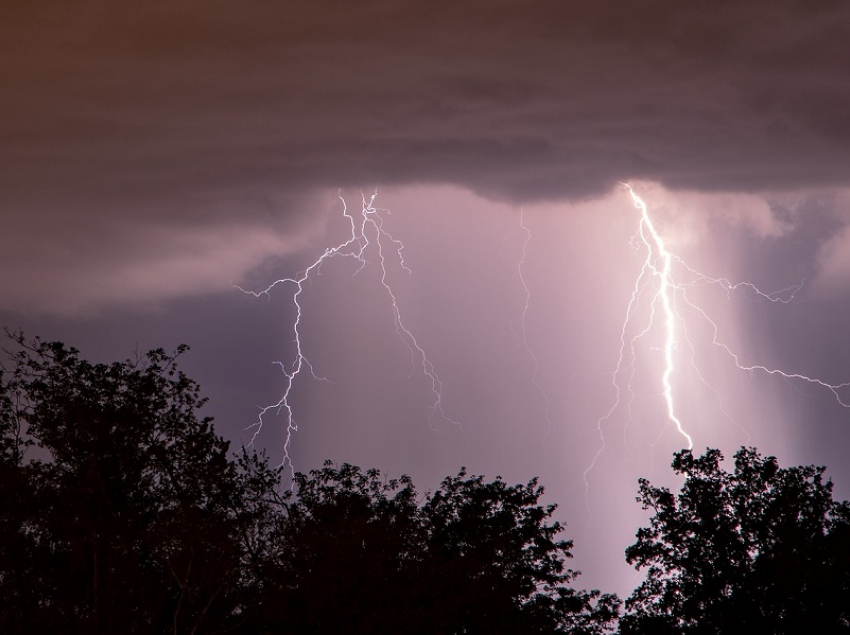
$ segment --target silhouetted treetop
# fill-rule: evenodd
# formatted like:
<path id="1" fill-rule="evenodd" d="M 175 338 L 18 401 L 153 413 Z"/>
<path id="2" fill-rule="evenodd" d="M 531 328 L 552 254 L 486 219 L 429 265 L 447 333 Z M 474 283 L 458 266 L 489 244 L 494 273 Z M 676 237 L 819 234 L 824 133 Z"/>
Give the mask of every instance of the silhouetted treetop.
<path id="1" fill-rule="evenodd" d="M 419 497 L 409 478 L 384 480 L 378 471 L 327 463 L 323 469 L 296 475 L 296 492 L 289 503 L 280 536 L 279 566 L 264 575 L 266 596 L 262 604 L 280 612 L 266 615 L 267 623 L 286 624 L 303 633 L 603 633 L 613 627 L 619 603 L 615 597 L 571 588 L 578 573 L 565 567 L 572 542 L 558 539 L 563 527 L 550 519 L 555 507 L 538 505 L 543 491 L 536 481 L 509 487 L 500 477 L 490 482 L 461 470 L 458 476 L 446 478 L 435 492 Z"/>
<path id="2" fill-rule="evenodd" d="M 240 578 L 243 564 L 242 537 L 255 518 L 249 504 L 260 481 L 241 471 L 228 454 L 228 442 L 214 434 L 210 419 L 196 416 L 203 403 L 198 385 L 179 370 L 176 361 L 186 346 L 171 354 L 155 349 L 142 358 L 121 363 L 93 364 L 81 359 L 78 351 L 55 342 L 28 341 L 16 335 L 17 350 L 8 353 L 0 381 L 0 423 L 3 427 L 3 461 L 0 479 L 0 628 L 5 632 L 224 632 L 242 609 Z M 241 460 L 245 467 L 259 460 L 245 455 Z"/>
<path id="3" fill-rule="evenodd" d="M 496 633 L 600 635 L 619 626 L 621 634 L 737 634 L 850 633 L 850 503 L 837 501 L 821 466 L 786 467 L 748 447 L 736 452 L 733 471 L 724 470 L 721 451 L 677 452 L 671 467 L 685 479 L 678 493 L 640 479 L 638 500 L 652 515 L 625 557 L 647 577 L 626 602 L 626 615 L 618 620 L 620 603 L 616 596 L 574 588 L 579 573 L 568 567 L 572 547 L 536 479 L 514 485 L 461 471 L 427 493 L 419 493 L 408 476 L 390 480 L 377 471 L 332 462 L 286 482 L 264 455 L 244 450 L 234 455 L 199 410 L 205 404 L 198 385 L 177 367 L 185 346 L 170 354 L 160 349 L 121 363 L 92 364 L 75 349 L 14 334 L 0 366 L 0 626 L 2 633 L 250 633 L 489 634 Z"/>
<path id="4" fill-rule="evenodd" d="M 687 450 L 676 453 L 672 467 L 686 478 L 678 496 L 641 478 L 638 501 L 654 512 L 649 526 L 638 530 L 636 543 L 626 550 L 627 562 L 647 571 L 646 579 L 626 602 L 627 614 L 622 621 L 621 633 L 747 633 L 751 634 L 850 633 L 850 504 L 832 500 L 832 482 L 823 479 L 824 468 L 815 466 L 780 468 L 775 457 L 763 458 L 754 448 L 743 448 L 736 453 L 733 473 L 723 470 L 720 450 L 710 449 L 700 457 Z"/>
<path id="5" fill-rule="evenodd" d="M 0 631 L 6 633 L 65 632 L 72 633 L 570 633 L 594 635 L 614 628 L 619 601 L 613 596 L 573 589 L 577 573 L 566 566 L 572 543 L 559 537 L 564 527 L 551 519 L 555 507 L 538 504 L 543 491 L 536 481 L 513 486 L 460 472 L 430 494 L 419 495 L 408 477 L 387 480 L 377 471 L 330 463 L 306 475 L 297 473 L 289 491 L 263 455 L 244 451 L 234 456 L 199 411 L 204 402 L 197 384 L 176 365 L 186 346 L 170 354 L 160 349 L 121 363 L 93 364 L 62 343 L 29 341 L 17 333 L 0 372 Z"/>

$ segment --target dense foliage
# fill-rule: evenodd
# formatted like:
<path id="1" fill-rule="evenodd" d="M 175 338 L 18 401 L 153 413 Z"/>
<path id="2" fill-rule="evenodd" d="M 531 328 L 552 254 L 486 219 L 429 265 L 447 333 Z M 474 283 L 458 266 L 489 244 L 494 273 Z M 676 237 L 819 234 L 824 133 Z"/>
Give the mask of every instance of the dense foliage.
<path id="1" fill-rule="evenodd" d="M 444 480 L 434 493 L 419 494 L 408 477 L 387 480 L 378 471 L 328 463 L 284 487 L 280 469 L 271 468 L 264 456 L 243 450 L 235 455 L 198 412 L 204 403 L 197 384 L 176 368 L 184 347 L 170 355 L 158 349 L 136 360 L 110 364 L 89 364 L 72 348 L 13 335 L 0 375 L 0 633 L 500 633 L 597 635 L 619 627 L 621 634 L 746 634 L 850 633 L 850 504 L 835 501 L 821 467 L 780 468 L 776 460 L 745 447 L 735 455 L 734 472 L 723 470 L 721 452 L 710 449 L 701 457 L 687 450 L 675 454 L 673 470 L 685 479 L 679 494 L 640 479 L 638 502 L 654 514 L 625 553 L 628 562 L 646 571 L 646 578 L 627 601 L 621 620 L 617 597 L 573 588 L 577 573 L 566 566 L 573 543 L 559 538 L 564 528 L 552 518 L 555 507 L 539 504 L 543 491 L 536 480 L 514 486 L 461 472 Z"/>
<path id="2" fill-rule="evenodd" d="M 253 523 L 251 500 L 259 483 L 228 456 L 228 444 L 213 433 L 210 420 L 195 416 L 202 403 L 197 385 L 175 367 L 175 356 L 158 350 L 135 362 L 93 365 L 79 358 L 77 351 L 56 343 L 28 343 L 18 338 L 20 347 L 4 370 L 0 387 L 0 423 L 3 441 L 0 465 L 0 629 L 4 632 L 203 632 L 203 625 L 226 624 L 244 608 L 242 598 L 242 537 Z"/>
<path id="3" fill-rule="evenodd" d="M 697 458 L 689 449 L 676 454 L 673 469 L 686 477 L 679 496 L 641 479 L 639 501 L 654 513 L 649 526 L 638 531 L 638 542 L 627 549 L 627 560 L 639 568 L 647 568 L 647 578 L 626 602 L 628 612 L 620 624 L 623 635 L 637 633 L 758 634 L 850 633 L 850 504 L 832 500 L 832 483 L 823 479 L 823 467 L 780 468 L 774 457 L 763 458 L 753 448 L 744 448 L 736 453 L 733 473 L 721 468 L 722 454 L 714 449 Z"/>
<path id="4" fill-rule="evenodd" d="M 564 566 L 572 543 L 558 539 L 561 524 L 548 521 L 555 507 L 537 504 L 542 491 L 535 480 L 526 485 L 509 486 L 499 478 L 489 482 L 461 471 L 457 476 L 445 479 L 436 492 L 420 497 L 407 477 L 384 481 L 376 470 L 364 472 L 353 465 L 327 466 L 296 478 L 296 495 L 286 503 L 286 512 L 273 542 L 278 550 L 274 558 L 264 560 L 262 597 L 263 623 L 300 633 L 600 633 L 616 619 L 618 602 L 614 597 L 576 590 L 569 586 L 577 574 Z"/>
<path id="5" fill-rule="evenodd" d="M 378 472 L 330 464 L 307 475 L 296 475 L 293 491 L 281 491 L 281 474 L 255 453 L 229 454 L 228 445 L 196 411 L 204 404 L 197 385 L 177 368 L 176 357 L 158 349 L 135 361 L 93 365 L 60 343 L 29 342 L 15 335 L 16 351 L 9 354 L 0 378 L 0 630 L 5 633 L 233 633 L 601 633 L 615 622 L 617 598 L 570 587 L 577 574 L 565 566 L 572 543 L 559 539 L 561 524 L 550 520 L 555 507 L 539 505 L 542 490 L 535 481 L 513 486 L 464 473 L 445 479 L 437 491 L 420 497 L 407 477 L 385 481 Z"/>

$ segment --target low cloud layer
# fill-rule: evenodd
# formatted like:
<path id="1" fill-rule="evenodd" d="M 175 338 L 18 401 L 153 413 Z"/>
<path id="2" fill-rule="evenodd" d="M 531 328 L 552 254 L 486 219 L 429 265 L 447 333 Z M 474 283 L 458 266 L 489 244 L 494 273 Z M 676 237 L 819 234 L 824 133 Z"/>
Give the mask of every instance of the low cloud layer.
<path id="1" fill-rule="evenodd" d="M 156 235 L 186 232 L 162 258 L 178 260 L 195 235 L 242 225 L 245 236 L 265 230 L 269 214 L 281 235 L 304 230 L 313 212 L 297 202 L 303 193 L 329 188 L 450 183 L 488 196 L 518 202 L 596 196 L 625 179 L 651 180 L 675 188 L 746 193 L 844 185 L 850 160 L 850 52 L 850 6 L 842 2 L 720 2 L 707 6 L 656 0 L 643 3 L 558 1 L 430 3 L 298 1 L 277 5 L 258 0 L 151 3 L 134 7 L 98 0 L 68 3 L 15 3 L 0 9 L 0 77 L 5 97 L 0 103 L 0 186 L 4 223 L 0 267 L 50 273 L 67 259 L 92 266 L 103 259 L 132 268 L 133 252 L 164 249 Z M 10 294 L 8 275 L 3 284 L 7 310 L 39 304 L 22 294 Z M 286 247 L 284 239 L 265 238 L 253 252 L 258 259 Z M 249 263 L 239 256 L 226 273 L 238 276 Z"/>

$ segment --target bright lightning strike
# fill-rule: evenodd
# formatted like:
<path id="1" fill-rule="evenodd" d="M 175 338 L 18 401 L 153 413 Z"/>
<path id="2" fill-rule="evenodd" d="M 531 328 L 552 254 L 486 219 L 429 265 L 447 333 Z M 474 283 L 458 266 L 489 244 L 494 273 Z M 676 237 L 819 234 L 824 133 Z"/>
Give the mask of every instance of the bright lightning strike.
<path id="1" fill-rule="evenodd" d="M 625 185 L 629 191 L 635 206 L 641 213 L 639 234 L 648 251 L 645 265 L 659 281 L 658 289 L 653 302 L 660 300 L 663 309 L 665 338 L 663 347 L 665 364 L 662 376 L 663 395 L 669 420 L 674 423 L 678 431 L 686 439 L 689 450 L 694 446 L 692 438 L 685 430 L 675 411 L 671 378 L 675 369 L 674 352 L 677 344 L 676 337 L 676 314 L 672 294 L 676 291 L 671 276 L 672 257 L 663 240 L 655 228 L 649 215 L 646 204 L 629 185 Z M 661 263 L 660 270 L 655 263 L 660 259 Z"/>
<path id="2" fill-rule="evenodd" d="M 768 295 L 750 282 L 731 283 L 728 279 L 708 276 L 693 269 L 682 259 L 669 251 L 662 236 L 656 228 L 645 202 L 630 185 L 624 183 L 640 216 L 636 245 L 647 253 L 632 291 L 621 331 L 619 355 L 612 378 L 615 395 L 613 406 L 596 423 L 600 446 L 584 474 L 586 494 L 589 488 L 588 476 L 606 447 L 603 426 L 620 406 L 623 393 L 620 378 L 624 366 L 630 363 L 631 373 L 625 387 L 630 396 L 627 406 L 630 410 L 633 398 L 632 381 L 635 373 L 636 343 L 659 326 L 663 334 L 660 349 L 663 355 L 663 368 L 660 379 L 660 386 L 668 421 L 673 424 L 688 448 L 693 448 L 693 439 L 678 414 L 675 397 L 676 360 L 680 338 L 684 339 L 693 353 L 694 348 L 687 335 L 685 315 L 678 309 L 685 308 L 693 315 L 709 324 L 712 345 L 722 350 L 731 360 L 736 369 L 749 372 L 758 372 L 816 385 L 829 391 L 840 406 L 850 409 L 850 398 L 841 395 L 843 390 L 850 387 L 850 383 L 831 384 L 818 378 L 756 364 L 750 365 L 743 363 L 740 356 L 721 340 L 718 327 L 706 311 L 689 298 L 688 290 L 698 283 L 719 286 L 730 299 L 733 292 L 748 292 L 763 300 L 786 304 L 792 302 L 803 282 Z M 645 301 L 650 302 L 648 322 L 632 337 L 628 338 L 640 304 Z M 716 393 L 704 379 L 691 354 L 691 362 L 700 380 Z M 676 271 L 682 271 L 689 280 L 683 281 L 677 279 Z"/>
<path id="3" fill-rule="evenodd" d="M 393 251 L 398 267 L 411 274 L 403 258 L 404 245 L 385 228 L 382 213 L 390 213 L 374 206 L 377 192 L 368 197 L 362 194 L 362 208 L 358 219 L 349 212 L 345 200 L 340 196 L 344 216 L 349 221 L 350 231 L 348 239 L 333 248 L 327 248 L 323 254 L 297 276 L 278 279 L 260 291 L 248 291 L 237 286 L 243 292 L 257 297 L 268 296 L 277 286 L 290 286 L 293 290 L 291 299 L 297 313 L 291 329 L 295 350 L 293 359 L 287 363 L 280 361 L 275 362 L 285 377 L 282 395 L 276 403 L 261 408 L 257 421 L 248 428 L 254 431 L 249 446 L 254 443 L 264 427 L 265 419 L 269 413 L 284 414 L 286 425 L 282 464 L 293 468 L 290 452 L 293 436 L 298 429 L 291 401 L 296 381 L 306 368 L 314 379 L 327 380 L 316 375 L 304 351 L 301 328 L 303 319 L 302 300 L 306 282 L 313 276 L 318 275 L 324 263 L 335 258 L 351 258 L 361 263 L 354 275 L 360 273 L 370 262 L 367 258 L 369 253 L 375 254 L 380 270 L 380 283 L 388 296 L 394 320 L 396 334 L 409 350 L 414 370 L 417 363 L 429 381 L 432 398 L 429 419 L 432 429 L 435 417 L 456 425 L 461 425 L 447 416 L 443 408 L 443 385 L 424 349 L 404 322 L 397 298 L 388 280 L 388 264 L 385 250 Z"/>

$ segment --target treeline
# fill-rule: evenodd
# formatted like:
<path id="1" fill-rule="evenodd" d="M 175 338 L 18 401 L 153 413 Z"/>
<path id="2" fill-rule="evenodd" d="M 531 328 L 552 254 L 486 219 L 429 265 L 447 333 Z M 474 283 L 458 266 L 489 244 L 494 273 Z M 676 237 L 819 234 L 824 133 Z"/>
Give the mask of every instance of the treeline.
<path id="1" fill-rule="evenodd" d="M 784 468 L 748 447 L 736 453 L 734 472 L 724 471 L 720 451 L 677 453 L 672 467 L 686 478 L 678 494 L 641 480 L 638 499 L 654 515 L 625 554 L 629 563 L 647 572 L 645 580 L 628 599 L 575 587 L 577 573 L 568 567 L 572 542 L 562 537 L 563 527 L 552 518 L 555 507 L 539 504 L 543 490 L 536 481 L 516 485 L 459 472 L 430 493 L 418 493 L 409 477 L 388 480 L 377 471 L 330 463 L 291 482 L 261 454 L 244 450 L 235 454 L 198 412 L 204 403 L 197 384 L 176 367 L 182 348 L 170 355 L 159 349 L 136 360 L 110 364 L 89 364 L 71 347 L 16 336 L 0 372 L 0 633 L 527 633 L 622 634 L 707 633 L 850 633 L 850 505 L 832 500 L 832 485 L 817 467 Z"/>

